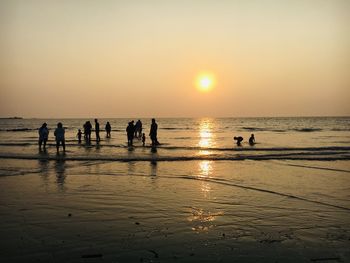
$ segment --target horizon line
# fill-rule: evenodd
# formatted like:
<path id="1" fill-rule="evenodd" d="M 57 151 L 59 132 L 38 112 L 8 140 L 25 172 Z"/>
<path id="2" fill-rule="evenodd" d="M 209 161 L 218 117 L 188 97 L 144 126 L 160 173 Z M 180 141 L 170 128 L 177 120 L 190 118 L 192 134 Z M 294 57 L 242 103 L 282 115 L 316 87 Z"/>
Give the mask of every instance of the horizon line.
<path id="1" fill-rule="evenodd" d="M 265 118 L 323 118 L 327 117 L 331 118 L 334 117 L 343 118 L 350 117 L 350 115 L 282 115 L 280 116 L 188 116 L 166 117 L 148 116 L 138 117 L 134 117 L 136 116 L 130 117 L 131 116 L 125 117 L 101 117 L 97 116 L 91 117 L 40 117 L 23 117 L 19 116 L 5 117 L 1 116 L 0 119 L 134 119 L 149 119 L 153 118 L 160 119 L 189 119 L 212 118 Z"/>

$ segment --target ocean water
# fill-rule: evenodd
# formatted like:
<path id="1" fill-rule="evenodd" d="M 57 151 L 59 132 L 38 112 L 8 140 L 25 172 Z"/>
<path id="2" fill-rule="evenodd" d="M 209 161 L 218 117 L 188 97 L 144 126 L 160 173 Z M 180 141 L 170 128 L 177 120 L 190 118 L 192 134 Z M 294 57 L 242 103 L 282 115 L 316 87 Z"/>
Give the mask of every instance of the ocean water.
<path id="1" fill-rule="evenodd" d="M 240 262 L 350 262 L 350 117 L 305 118 L 236 118 L 158 119 L 158 139 L 161 144 L 155 152 L 151 150 L 149 137 L 150 119 L 141 119 L 147 137 L 145 148 L 137 138 L 133 147 L 127 147 L 125 130 L 129 119 L 99 119 L 101 129 L 108 120 L 112 127 L 112 139 L 105 138 L 105 132 L 101 132 L 101 141 L 98 145 L 92 132 L 92 145 L 78 144 L 76 136 L 77 131 L 87 119 L 0 119 L 0 249 L 0 253 L 5 262 Z M 60 120 L 66 129 L 66 154 L 56 154 L 53 131 Z M 47 121 L 50 132 L 47 152 L 40 152 L 38 148 L 38 128 Z M 243 146 L 237 146 L 233 140 L 233 136 L 244 136 Z M 251 147 L 247 141 L 254 132 L 257 144 Z"/>
<path id="2" fill-rule="evenodd" d="M 94 140 L 94 133 L 92 133 L 92 146 L 78 145 L 76 135 L 78 129 L 82 129 L 85 119 L 67 119 L 61 120 L 47 119 L 0 119 L 0 154 L 4 157 L 8 155 L 26 158 L 38 158 L 37 143 L 38 139 L 37 130 L 43 122 L 47 122 L 50 130 L 49 141 L 49 151 L 45 154 L 41 154 L 41 158 L 55 158 L 53 149 L 54 139 L 53 132 L 56 126 L 57 122 L 61 121 L 66 129 L 67 159 L 76 160 L 105 160 L 136 161 L 140 160 L 169 161 L 202 159 L 211 160 L 274 159 L 327 160 L 349 160 L 350 140 L 350 117 L 310 117 L 306 118 L 205 118 L 193 119 L 177 118 L 158 119 L 158 139 L 161 144 L 158 148 L 157 154 L 152 154 L 147 148 L 143 147 L 141 141 L 135 139 L 134 148 L 126 150 L 127 142 L 125 130 L 129 119 L 100 119 L 102 141 L 97 145 Z M 146 137 L 146 146 L 150 146 L 150 140 L 148 136 L 150 125 L 150 119 L 141 119 Z M 104 125 L 108 120 L 112 125 L 112 139 L 105 138 Z M 244 136 L 243 147 L 236 146 L 233 140 L 233 136 Z M 248 143 L 249 136 L 254 132 L 257 144 L 251 148 Z"/>

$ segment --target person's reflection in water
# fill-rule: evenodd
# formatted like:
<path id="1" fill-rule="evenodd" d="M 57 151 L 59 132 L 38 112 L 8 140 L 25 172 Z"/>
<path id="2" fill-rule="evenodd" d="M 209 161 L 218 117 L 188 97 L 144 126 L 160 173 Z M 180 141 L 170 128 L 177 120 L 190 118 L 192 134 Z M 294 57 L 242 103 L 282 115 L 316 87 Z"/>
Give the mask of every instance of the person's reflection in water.
<path id="1" fill-rule="evenodd" d="M 38 164 L 40 172 L 40 176 L 43 181 L 44 185 L 48 185 L 49 171 L 49 164 L 48 155 L 46 151 L 42 152 L 40 152 L 40 156 L 38 160 Z"/>
<path id="2" fill-rule="evenodd" d="M 96 152 L 99 152 L 101 148 L 99 143 L 97 142 L 95 146 L 96 150 Z"/>
<path id="3" fill-rule="evenodd" d="M 153 176 L 157 176 L 157 167 L 158 163 L 157 165 L 157 160 L 152 160 L 150 163 L 151 171 L 150 175 Z"/>
<path id="4" fill-rule="evenodd" d="M 153 155 L 157 153 L 157 147 L 152 145 L 151 150 L 152 156 L 153 158 Z"/>
<path id="5" fill-rule="evenodd" d="M 151 167 L 151 174 L 152 176 L 156 176 L 157 175 L 156 170 L 157 172 L 157 163 L 159 155 L 158 155 L 157 151 L 157 147 L 152 145 L 151 150 L 151 163 L 150 161 Z"/>
<path id="6" fill-rule="evenodd" d="M 135 163 L 134 161 L 130 161 L 129 163 L 128 161 L 128 175 L 134 175 L 135 173 Z"/>
<path id="7" fill-rule="evenodd" d="M 63 159 L 57 159 L 55 165 L 56 178 L 56 182 L 58 186 L 61 190 L 63 190 L 65 179 L 66 178 L 65 171 L 65 160 Z"/>

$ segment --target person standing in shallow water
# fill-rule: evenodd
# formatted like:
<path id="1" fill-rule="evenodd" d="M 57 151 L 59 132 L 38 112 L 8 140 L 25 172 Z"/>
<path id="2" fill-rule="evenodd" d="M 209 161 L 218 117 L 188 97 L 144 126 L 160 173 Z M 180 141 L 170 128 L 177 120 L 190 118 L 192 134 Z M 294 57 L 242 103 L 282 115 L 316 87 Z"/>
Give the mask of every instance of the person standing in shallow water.
<path id="1" fill-rule="evenodd" d="M 135 125 L 134 130 L 135 130 L 134 133 L 134 138 L 136 138 L 140 139 L 142 134 L 142 122 L 139 120 L 138 120 Z"/>
<path id="2" fill-rule="evenodd" d="M 57 129 L 56 127 L 54 134 L 56 138 L 56 145 L 57 153 L 59 153 L 59 147 L 61 143 L 62 145 L 64 153 L 65 151 L 65 131 L 61 122 L 60 121 L 57 125 Z"/>
<path id="3" fill-rule="evenodd" d="M 44 151 L 46 148 L 46 143 L 48 139 L 49 131 L 47 127 L 47 124 L 45 123 L 43 123 L 41 127 L 40 127 L 38 132 L 39 134 L 39 150 L 41 150 L 41 147 L 43 143 L 43 145 Z"/>
<path id="4" fill-rule="evenodd" d="M 255 139 L 254 134 L 251 134 L 251 137 L 249 139 L 249 143 L 252 147 L 255 143 Z"/>
<path id="5" fill-rule="evenodd" d="M 128 146 L 132 146 L 133 145 L 134 131 L 135 127 L 134 129 L 134 121 L 133 121 L 129 122 L 129 123 L 126 129 L 127 134 Z"/>
<path id="6" fill-rule="evenodd" d="M 152 146 L 155 146 L 159 144 L 158 140 L 157 139 L 157 132 L 158 126 L 154 118 L 152 118 L 152 121 L 149 135 L 151 139 L 152 143 Z"/>
<path id="7" fill-rule="evenodd" d="M 106 133 L 106 137 L 109 138 L 111 137 L 111 126 L 109 122 L 107 122 L 105 126 Z"/>
<path id="8" fill-rule="evenodd" d="M 100 127 L 97 119 L 95 119 L 95 130 L 96 138 L 96 142 L 100 142 L 100 137 L 99 133 L 100 131 Z"/>
<path id="9" fill-rule="evenodd" d="M 86 123 L 84 125 L 84 132 L 86 143 L 89 144 L 91 143 L 91 132 L 92 126 L 90 122 L 91 121 L 86 121 Z"/>
<path id="10" fill-rule="evenodd" d="M 77 137 L 78 139 L 78 143 L 81 144 L 81 142 L 82 134 L 81 129 L 78 129 Z"/>

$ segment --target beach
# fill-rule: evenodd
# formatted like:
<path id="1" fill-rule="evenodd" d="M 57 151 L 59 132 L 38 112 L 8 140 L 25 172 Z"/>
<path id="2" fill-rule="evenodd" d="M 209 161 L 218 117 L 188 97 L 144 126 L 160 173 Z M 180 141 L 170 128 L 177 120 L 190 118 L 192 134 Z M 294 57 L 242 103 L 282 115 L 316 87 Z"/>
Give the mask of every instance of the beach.
<path id="1" fill-rule="evenodd" d="M 90 1 L 0 0 L 0 263 L 126 263 L 190 262 L 297 263 L 350 263 L 350 106 L 349 50 L 350 1 L 341 0 L 295 1 L 216 1 L 212 0 L 182 1 Z"/>
<path id="2" fill-rule="evenodd" d="M 101 133 L 102 141 L 98 144 L 78 145 L 75 136 L 78 127 L 84 124 L 83 120 L 61 120 L 66 128 L 67 152 L 56 155 L 51 129 L 47 152 L 38 152 L 36 129 L 46 120 L 0 120 L 0 169 L 1 257 L 4 262 L 350 262 L 350 178 L 350 163 L 349 118 L 233 119 L 158 119 L 160 144 L 156 152 L 152 151 L 148 139 L 146 148 L 136 139 L 134 147 L 127 147 L 125 131 L 127 121 L 123 119 L 112 120 L 112 138 L 108 141 Z M 231 138 L 235 135 L 242 135 L 246 139 L 241 147 L 236 146 Z M 246 142 L 251 133 L 255 134 L 258 144 L 251 148 Z M 149 128 L 149 119 L 142 119 L 147 133 Z M 48 120 L 49 127 L 53 128 L 57 120 Z M 15 129 L 27 129 L 19 131 L 9 131 Z"/>

